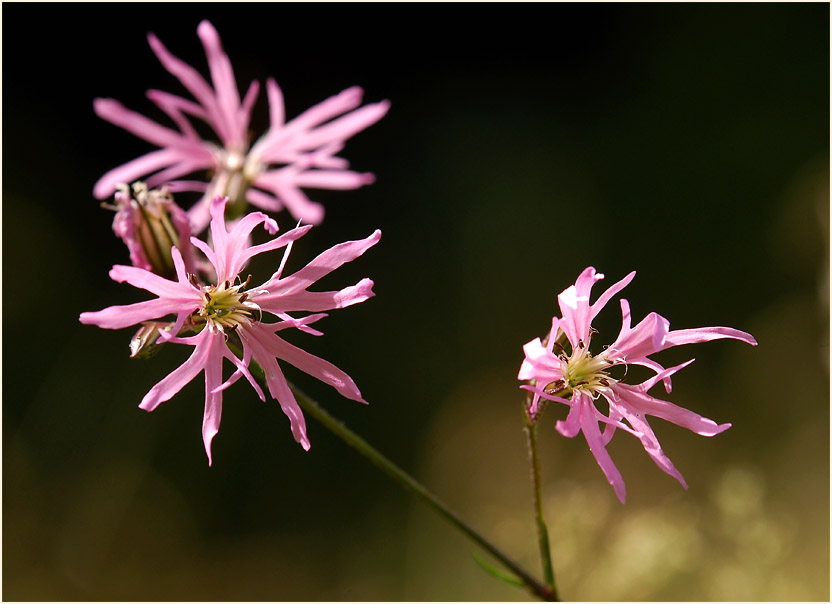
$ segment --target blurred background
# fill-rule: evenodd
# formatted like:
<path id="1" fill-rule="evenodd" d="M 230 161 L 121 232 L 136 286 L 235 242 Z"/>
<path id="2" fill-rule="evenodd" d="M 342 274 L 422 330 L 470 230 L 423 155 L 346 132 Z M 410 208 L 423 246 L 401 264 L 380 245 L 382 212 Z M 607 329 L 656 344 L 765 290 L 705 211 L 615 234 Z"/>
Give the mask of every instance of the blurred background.
<path id="1" fill-rule="evenodd" d="M 364 87 L 367 102 L 391 99 L 389 115 L 350 141 L 342 154 L 355 170 L 375 172 L 377 184 L 357 191 L 312 193 L 327 209 L 325 222 L 293 248 L 294 270 L 334 243 L 384 231 L 379 245 L 320 285 L 336 289 L 372 276 L 377 297 L 322 320 L 323 339 L 295 333 L 291 341 L 343 368 L 356 380 L 370 406 L 357 405 L 291 367 L 287 377 L 430 488 L 505 551 L 539 575 L 517 377 L 524 343 L 544 334 L 557 310 L 555 298 L 589 264 L 616 281 L 632 269 L 639 273 L 625 292 L 636 320 L 656 310 L 678 328 L 726 324 L 755 334 L 758 348 L 724 340 L 658 355 L 666 365 L 697 357 L 675 380 L 671 401 L 734 427 L 710 440 L 654 419 L 662 446 L 690 484 L 688 491 L 655 467 L 635 439 L 621 433 L 609 448 L 628 485 L 628 503 L 620 505 L 581 437 L 565 440 L 552 428 L 565 409 L 548 408 L 540 427 L 545 504 L 559 589 L 566 600 L 829 600 L 829 8 L 828 4 L 579 5 L 557 4 L 120 4 L 3 5 L 3 340 L 3 599 L 21 600 L 526 600 L 527 594 L 488 577 L 472 559 L 477 548 L 310 418 L 308 454 L 295 443 L 277 403 L 262 403 L 244 383 L 226 391 L 223 421 L 209 469 L 201 441 L 203 390 L 199 378 L 150 415 L 136 408 L 144 393 L 188 356 L 172 346 L 148 362 L 128 359 L 129 330 L 113 332 L 79 324 L 78 313 L 143 299 L 136 290 L 110 281 L 106 271 L 129 257 L 110 229 L 112 217 L 91 195 L 100 175 L 153 147 L 93 115 L 92 98 L 108 97 L 166 123 L 143 93 L 150 87 L 188 95 L 155 59 L 144 37 L 151 30 L 178 56 L 208 74 L 196 27 L 206 17 L 218 28 L 241 88 L 273 75 L 284 90 L 288 118 L 354 84 Z M 598 343 L 614 341 L 621 319 L 614 305 L 596 320 Z M 267 125 L 267 103 L 262 93 L 251 128 L 259 134 Z M 268 264 L 251 267 L 256 279 L 274 268 Z"/>

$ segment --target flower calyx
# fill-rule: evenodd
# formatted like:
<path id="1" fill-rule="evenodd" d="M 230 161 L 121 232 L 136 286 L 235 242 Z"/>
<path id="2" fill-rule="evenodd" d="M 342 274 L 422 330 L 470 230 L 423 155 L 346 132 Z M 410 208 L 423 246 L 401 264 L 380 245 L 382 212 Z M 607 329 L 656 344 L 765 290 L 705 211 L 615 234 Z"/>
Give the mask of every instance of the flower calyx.
<path id="1" fill-rule="evenodd" d="M 175 246 L 182 252 L 186 264 L 190 264 L 190 247 L 188 243 L 191 233 L 190 223 L 185 212 L 178 206 L 166 189 L 149 189 L 144 182 L 136 182 L 131 186 L 119 183 L 115 197 L 115 205 L 101 204 L 116 211 L 113 223 L 113 230 L 127 245 L 133 265 L 150 271 L 167 279 L 174 279 L 176 273 L 171 253 L 171 249 Z"/>

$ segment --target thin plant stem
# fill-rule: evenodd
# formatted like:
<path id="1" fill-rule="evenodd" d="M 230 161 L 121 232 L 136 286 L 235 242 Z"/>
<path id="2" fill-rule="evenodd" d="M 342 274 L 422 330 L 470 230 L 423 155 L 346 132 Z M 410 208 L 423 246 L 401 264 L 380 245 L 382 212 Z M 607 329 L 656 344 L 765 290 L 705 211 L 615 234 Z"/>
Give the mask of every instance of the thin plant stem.
<path id="1" fill-rule="evenodd" d="M 532 501 L 533 505 L 543 572 L 547 588 L 551 591 L 553 599 L 557 600 L 557 591 L 555 585 L 554 574 L 551 559 L 548 531 L 543 515 L 542 496 L 539 459 L 537 443 L 537 425 L 531 421 L 525 403 L 523 409 L 524 425 L 529 453 L 530 471 L 532 486 Z"/>
<path id="2" fill-rule="evenodd" d="M 415 495 L 503 564 L 508 569 L 525 585 L 529 592 L 545 601 L 558 601 L 553 591 L 546 585 L 542 584 L 516 562 L 510 558 L 471 527 L 427 489 L 407 473 L 379 452 L 366 441 L 333 417 L 297 387 L 288 383 L 299 405 L 305 412 L 314 417 L 328 429 L 380 469 L 401 486 Z M 252 373 L 265 382 L 265 371 L 253 360 L 249 367 Z M 235 345 L 228 343 L 229 348 L 241 357 L 241 352 Z"/>
<path id="3" fill-rule="evenodd" d="M 545 601 L 557 601 L 553 591 L 533 577 L 518 564 L 510 558 L 471 527 L 434 495 L 407 473 L 379 452 L 362 438 L 353 432 L 342 423 L 334 418 L 295 386 L 290 384 L 298 403 L 305 412 L 314 417 L 328 429 L 365 457 L 401 486 L 418 497 L 432 509 L 451 523 L 493 556 L 514 573 L 526 586 L 530 592 Z"/>

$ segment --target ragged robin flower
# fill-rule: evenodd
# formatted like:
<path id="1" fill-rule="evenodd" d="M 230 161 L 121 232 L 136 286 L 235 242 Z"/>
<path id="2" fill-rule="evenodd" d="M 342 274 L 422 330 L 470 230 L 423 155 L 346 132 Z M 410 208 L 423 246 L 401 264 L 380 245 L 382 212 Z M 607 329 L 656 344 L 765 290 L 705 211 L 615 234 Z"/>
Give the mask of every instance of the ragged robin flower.
<path id="1" fill-rule="evenodd" d="M 352 379 L 337 367 L 289 343 L 277 334 L 282 330 L 295 328 L 314 335 L 322 334 L 309 325 L 327 316 L 321 312 L 362 302 L 373 296 L 371 279 L 365 279 L 340 291 L 310 292 L 308 287 L 345 263 L 354 260 L 379 241 L 381 233 L 376 231 L 366 239 L 339 244 L 322 253 L 305 267 L 289 276 L 281 275 L 292 244 L 312 227 L 300 226 L 259 245 L 250 245 L 249 237 L 254 228 L 261 224 L 273 235 L 278 231 L 276 222 L 260 212 L 249 213 L 228 231 L 224 217 L 227 198 L 217 198 L 210 204 L 212 247 L 192 236 L 191 241 L 205 255 L 215 271 L 216 280 L 204 285 L 196 274 L 188 272 L 178 248 L 171 248 L 176 280 L 169 280 L 140 267 L 115 265 L 110 272 L 111 279 L 147 290 L 158 297 L 150 300 L 81 314 L 80 322 L 110 329 L 118 329 L 139 324 L 156 327 L 153 336 L 165 342 L 193 346 L 194 350 L 189 359 L 154 386 L 141 400 L 140 408 L 150 411 L 171 398 L 202 371 L 205 375 L 205 406 L 202 434 L 210 466 L 212 462 L 211 443 L 220 426 L 223 390 L 242 377 L 246 378 L 263 401 L 266 397 L 248 368 L 255 361 L 264 371 L 269 392 L 289 418 L 294 438 L 307 450 L 309 446 L 304 418 L 278 362 L 285 361 L 335 388 L 342 396 L 365 403 Z M 286 247 L 279 269 L 262 285 L 251 287 L 249 277 L 242 279 L 242 270 L 254 255 Z M 227 379 L 223 378 L 224 358 L 236 369 Z M 290 316 L 298 312 L 314 313 L 301 317 Z M 158 320 L 169 316 L 166 328 Z"/>
<path id="2" fill-rule="evenodd" d="M 266 82 L 271 127 L 252 145 L 249 136 L 250 116 L 259 92 L 259 83 L 254 81 L 241 101 L 230 60 L 223 50 L 218 33 L 208 21 L 202 21 L 196 30 L 206 52 L 212 85 L 195 69 L 176 57 L 152 34 L 148 35 L 149 45 L 162 64 L 194 97 L 194 101 L 163 91 L 151 90 L 146 94 L 176 125 L 177 129 L 169 128 L 126 108 L 115 99 L 97 98 L 93 105 L 98 116 L 159 147 L 152 151 L 106 173 L 94 186 L 94 196 L 104 200 L 114 193 L 118 184 L 142 179 L 152 188 L 168 184 L 170 192 L 195 191 L 202 194 L 202 201 L 188 210 L 195 232 L 201 232 L 209 222 L 209 205 L 214 196 L 228 196 L 236 207 L 248 203 L 268 211 L 288 210 L 294 217 L 308 224 L 319 224 L 323 217 L 323 207 L 307 197 L 303 188 L 349 190 L 373 183 L 374 175 L 348 170 L 348 162 L 337 155 L 351 137 L 381 119 L 389 109 L 388 101 L 361 106 L 363 91 L 357 87 L 349 88 L 311 108 L 289 121 L 285 121 L 282 93 L 273 78 Z M 217 141 L 203 140 L 191 121 L 192 117 L 206 122 L 217 136 Z M 183 178 L 208 171 L 210 182 Z"/>
<path id="3" fill-rule="evenodd" d="M 621 502 L 626 500 L 625 482 L 605 448 L 618 427 L 638 437 L 645 450 L 657 465 L 687 488 L 684 479 L 664 453 L 647 420 L 647 415 L 661 418 L 703 436 L 712 436 L 727 430 L 732 424 L 718 424 L 693 412 L 649 395 L 647 391 L 662 381 L 667 392 L 671 391 L 670 376 L 691 363 L 694 359 L 667 369 L 648 356 L 671 347 L 725 338 L 737 339 L 753 345 L 758 344 L 750 334 L 722 326 L 670 331 L 668 320 L 653 312 L 632 328 L 630 309 L 626 299 L 620 299 L 623 320 L 621 330 L 614 343 L 593 355 L 589 350 L 595 330 L 590 326 L 592 321 L 606 304 L 634 278 L 634 271 L 607 289 L 592 305 L 589 301 L 592 285 L 604 277 L 591 266 L 581 273 L 576 282 L 557 297 L 562 317 L 553 317 L 551 329 L 545 341 L 534 339 L 524 346 L 525 357 L 517 378 L 528 382 L 520 387 L 530 392 L 527 412 L 532 423 L 538 421 L 546 401 L 554 401 L 570 406 L 567 418 L 556 422 L 556 428 L 562 435 L 572 438 L 582 431 L 591 451 Z M 653 376 L 639 384 L 628 384 L 622 376 L 613 377 L 615 367 L 626 370 L 627 365 L 641 365 L 653 371 Z M 608 405 L 607 415 L 597 408 L 597 403 L 602 396 Z M 603 434 L 598 424 L 604 424 Z"/>

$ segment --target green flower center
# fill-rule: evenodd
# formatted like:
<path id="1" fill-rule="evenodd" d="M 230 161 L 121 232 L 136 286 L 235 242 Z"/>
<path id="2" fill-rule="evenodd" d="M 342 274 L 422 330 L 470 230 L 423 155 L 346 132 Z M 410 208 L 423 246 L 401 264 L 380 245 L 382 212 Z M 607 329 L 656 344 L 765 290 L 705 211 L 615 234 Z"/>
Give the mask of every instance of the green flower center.
<path id="1" fill-rule="evenodd" d="M 610 377 L 606 370 L 616 362 L 607 357 L 606 351 L 596 356 L 591 355 L 588 350 L 588 343 L 579 342 L 568 357 L 565 352 L 559 356 L 562 366 L 563 379 L 548 384 L 544 390 L 548 393 L 566 397 L 570 396 L 573 391 L 580 391 L 595 398 L 600 392 L 609 388 L 614 379 Z"/>
<path id="2" fill-rule="evenodd" d="M 247 325 L 256 320 L 255 315 L 259 316 L 260 310 L 256 304 L 248 300 L 249 293 L 242 291 L 248 283 L 248 281 L 233 286 L 228 281 L 218 286 L 203 287 L 203 294 L 204 305 L 194 314 L 194 319 L 199 322 L 203 321 L 210 326 L 224 332 L 232 331 L 241 325 Z"/>

